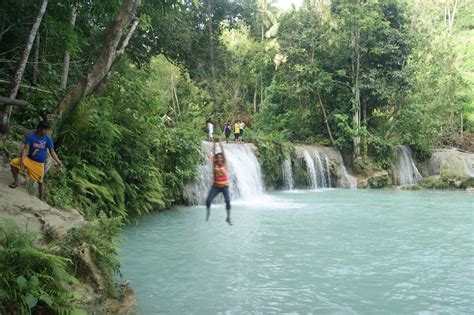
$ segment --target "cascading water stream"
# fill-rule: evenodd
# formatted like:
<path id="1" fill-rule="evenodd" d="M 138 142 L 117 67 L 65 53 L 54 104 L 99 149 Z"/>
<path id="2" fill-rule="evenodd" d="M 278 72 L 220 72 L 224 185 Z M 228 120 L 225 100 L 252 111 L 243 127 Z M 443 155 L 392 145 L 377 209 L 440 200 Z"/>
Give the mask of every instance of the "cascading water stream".
<path id="1" fill-rule="evenodd" d="M 343 162 L 341 162 L 341 187 L 355 189 L 357 188 L 357 179 L 353 176 L 349 174 Z"/>
<path id="2" fill-rule="evenodd" d="M 318 187 L 316 172 L 315 168 L 315 164 L 311 155 L 308 151 L 308 150 L 304 149 L 303 154 L 307 169 L 310 176 L 310 180 L 311 188 L 313 189 L 317 189 Z"/>
<path id="3" fill-rule="evenodd" d="M 251 148 L 251 144 L 224 144 L 224 150 L 227 162 L 230 184 L 230 194 L 232 200 L 239 199 L 252 199 L 264 193 L 264 186 L 261 177 L 261 170 L 257 159 Z M 199 178 L 193 183 L 186 188 L 185 196 L 190 204 L 204 204 L 209 190 L 212 184 L 213 179 L 211 157 L 212 159 L 212 148 L 213 144 L 209 142 L 203 142 L 202 147 L 204 156 L 208 162 L 198 168 Z M 216 146 L 216 153 L 220 151 L 219 146 Z M 220 201 L 221 197 L 218 197 L 217 201 Z"/>
<path id="4" fill-rule="evenodd" d="M 417 168 L 412 157 L 411 151 L 408 146 L 402 145 L 396 145 L 396 162 L 395 171 L 397 184 L 401 185 L 410 184 L 417 184 L 422 178 L 422 177 Z"/>
<path id="5" fill-rule="evenodd" d="M 255 149 L 252 144 L 224 144 L 225 153 L 227 158 L 230 184 L 230 195 L 233 200 L 240 199 L 253 199 L 258 197 L 264 193 L 264 188 L 259 164 L 254 152 Z M 299 149 L 299 155 L 305 162 L 310 189 L 330 188 L 334 186 L 331 181 L 331 168 L 339 165 L 340 171 L 340 175 L 336 186 L 347 188 L 357 188 L 357 179 L 349 174 L 344 164 L 340 152 L 332 148 L 322 147 L 303 146 Z M 203 142 L 202 147 L 203 154 L 208 162 L 199 167 L 199 178 L 193 183 L 189 185 L 186 189 L 185 197 L 190 204 L 204 204 L 213 179 L 211 159 L 212 155 L 212 143 L 208 142 Z M 294 189 L 294 184 L 292 165 L 290 160 L 285 160 L 282 165 L 283 183 L 284 189 L 290 190 Z M 221 202 L 223 198 L 218 197 L 217 202 Z"/>
<path id="6" fill-rule="evenodd" d="M 315 151 L 314 154 L 315 158 L 314 163 L 315 161 L 316 173 L 317 178 L 319 186 L 319 187 L 323 188 L 327 188 L 326 178 L 325 177 L 325 173 L 323 165 L 319 151 Z"/>
<path id="7" fill-rule="evenodd" d="M 285 160 L 282 165 L 283 177 L 284 186 L 286 190 L 293 190 L 294 184 L 294 182 L 292 172 L 291 161 L 289 160 Z"/>
<path id="8" fill-rule="evenodd" d="M 358 184 L 357 178 L 349 174 L 345 166 L 341 153 L 337 150 L 337 159 L 340 165 L 340 171 L 339 186 L 345 188 L 356 189 Z"/>
<path id="9" fill-rule="evenodd" d="M 332 187 L 331 182 L 331 176 L 329 159 L 327 155 L 325 153 L 324 156 L 326 167 L 327 183 L 327 187 L 330 188 Z"/>
<path id="10" fill-rule="evenodd" d="M 312 189 L 325 188 L 332 188 L 331 179 L 331 170 L 329 158 L 324 151 L 319 151 L 318 148 L 308 147 L 304 146 L 301 151 L 300 151 L 304 159 L 310 179 L 310 186 Z"/>

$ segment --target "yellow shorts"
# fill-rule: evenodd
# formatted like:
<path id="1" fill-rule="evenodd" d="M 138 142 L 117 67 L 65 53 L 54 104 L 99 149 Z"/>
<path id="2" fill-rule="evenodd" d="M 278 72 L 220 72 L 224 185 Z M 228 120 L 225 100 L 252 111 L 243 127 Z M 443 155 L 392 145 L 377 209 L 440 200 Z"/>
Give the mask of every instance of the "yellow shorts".
<path id="1" fill-rule="evenodd" d="M 28 176 L 33 181 L 42 183 L 43 182 L 45 163 L 42 163 L 34 161 L 27 157 L 26 156 L 23 160 L 23 168 L 27 170 Z M 10 161 L 10 165 L 16 168 L 21 171 L 22 170 L 20 166 L 20 158 L 16 158 Z"/>

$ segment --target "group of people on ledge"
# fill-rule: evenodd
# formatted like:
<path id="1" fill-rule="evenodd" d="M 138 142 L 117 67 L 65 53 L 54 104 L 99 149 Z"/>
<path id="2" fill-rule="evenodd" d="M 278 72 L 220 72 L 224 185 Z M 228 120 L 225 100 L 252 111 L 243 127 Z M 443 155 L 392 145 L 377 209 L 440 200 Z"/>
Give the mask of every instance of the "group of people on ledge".
<path id="1" fill-rule="evenodd" d="M 232 125 L 229 120 L 225 125 L 224 130 L 226 141 L 226 143 L 229 143 L 232 133 L 232 129 L 234 136 L 234 143 L 241 143 L 243 139 L 244 129 L 247 127 L 243 120 L 236 120 Z M 167 111 L 165 115 L 161 118 L 163 126 L 168 127 L 173 127 L 173 121 L 171 117 L 171 111 Z M 208 141 L 214 141 L 214 124 L 209 119 L 207 122 L 207 137 Z"/>
<path id="2" fill-rule="evenodd" d="M 226 141 L 226 143 L 228 143 L 232 133 L 232 128 L 234 132 L 234 142 L 237 143 L 241 143 L 243 139 L 244 130 L 246 127 L 246 125 L 243 120 L 238 120 L 233 123 L 232 125 L 230 121 L 228 121 L 225 125 L 224 130 Z M 207 123 L 207 131 L 208 141 L 214 141 L 214 124 L 209 120 Z"/>

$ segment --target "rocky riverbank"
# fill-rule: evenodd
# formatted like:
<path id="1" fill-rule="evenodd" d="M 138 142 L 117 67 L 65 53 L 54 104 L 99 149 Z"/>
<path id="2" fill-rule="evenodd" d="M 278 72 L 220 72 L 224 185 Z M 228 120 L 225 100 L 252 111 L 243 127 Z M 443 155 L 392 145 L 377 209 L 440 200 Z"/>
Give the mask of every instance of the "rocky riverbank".
<path id="1" fill-rule="evenodd" d="M 78 281 L 72 284 L 65 284 L 72 293 L 70 301 L 77 314 L 129 314 L 134 312 L 135 299 L 132 289 L 126 284 L 116 284 L 112 294 L 105 294 L 105 277 L 101 272 L 90 249 L 91 245 L 84 241 L 78 247 L 76 243 L 72 244 L 72 234 L 82 228 L 95 224 L 84 219 L 79 212 L 73 209 L 64 211 L 53 208 L 29 193 L 27 188 L 23 185 L 15 189 L 7 187 L 12 178 L 7 169 L 3 168 L 0 172 L 0 224 L 7 220 L 15 222 L 22 230 L 32 232 L 37 235 L 37 247 L 59 256 L 64 256 L 64 248 L 70 248 L 72 252 L 66 258 L 74 257 L 70 267 L 71 273 Z"/>

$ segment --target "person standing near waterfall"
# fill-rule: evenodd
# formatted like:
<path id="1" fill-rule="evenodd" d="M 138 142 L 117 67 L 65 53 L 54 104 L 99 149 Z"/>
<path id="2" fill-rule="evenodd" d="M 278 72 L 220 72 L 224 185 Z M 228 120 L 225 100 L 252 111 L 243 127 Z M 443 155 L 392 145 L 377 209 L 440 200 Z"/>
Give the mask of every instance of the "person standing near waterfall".
<path id="1" fill-rule="evenodd" d="M 213 136 L 214 128 L 213 130 L 214 126 L 210 120 L 209 120 L 207 124 L 208 137 L 208 141 L 214 141 Z"/>
<path id="2" fill-rule="evenodd" d="M 235 143 L 238 143 L 239 142 L 240 130 L 240 122 L 238 121 L 236 121 L 234 125 L 234 139 Z"/>
<path id="3" fill-rule="evenodd" d="M 241 120 L 240 123 L 240 130 L 239 130 L 240 132 L 239 139 L 241 143 L 243 141 L 243 137 L 244 129 L 246 126 L 243 120 Z"/>
<path id="4" fill-rule="evenodd" d="M 214 198 L 221 192 L 224 196 L 226 207 L 227 217 L 225 221 L 230 225 L 233 225 L 231 221 L 231 209 L 229 189 L 229 178 L 227 168 L 227 163 L 224 152 L 223 144 L 217 138 L 213 145 L 213 184 L 209 192 L 206 202 L 207 211 L 206 218 L 206 223 L 209 219 L 210 215 L 210 210 L 211 204 Z M 220 152 L 216 154 L 216 142 L 219 142 L 220 146 Z"/>
<path id="5" fill-rule="evenodd" d="M 229 138 L 231 134 L 231 128 L 230 121 L 228 121 L 225 126 L 225 131 L 226 143 L 229 143 Z"/>

